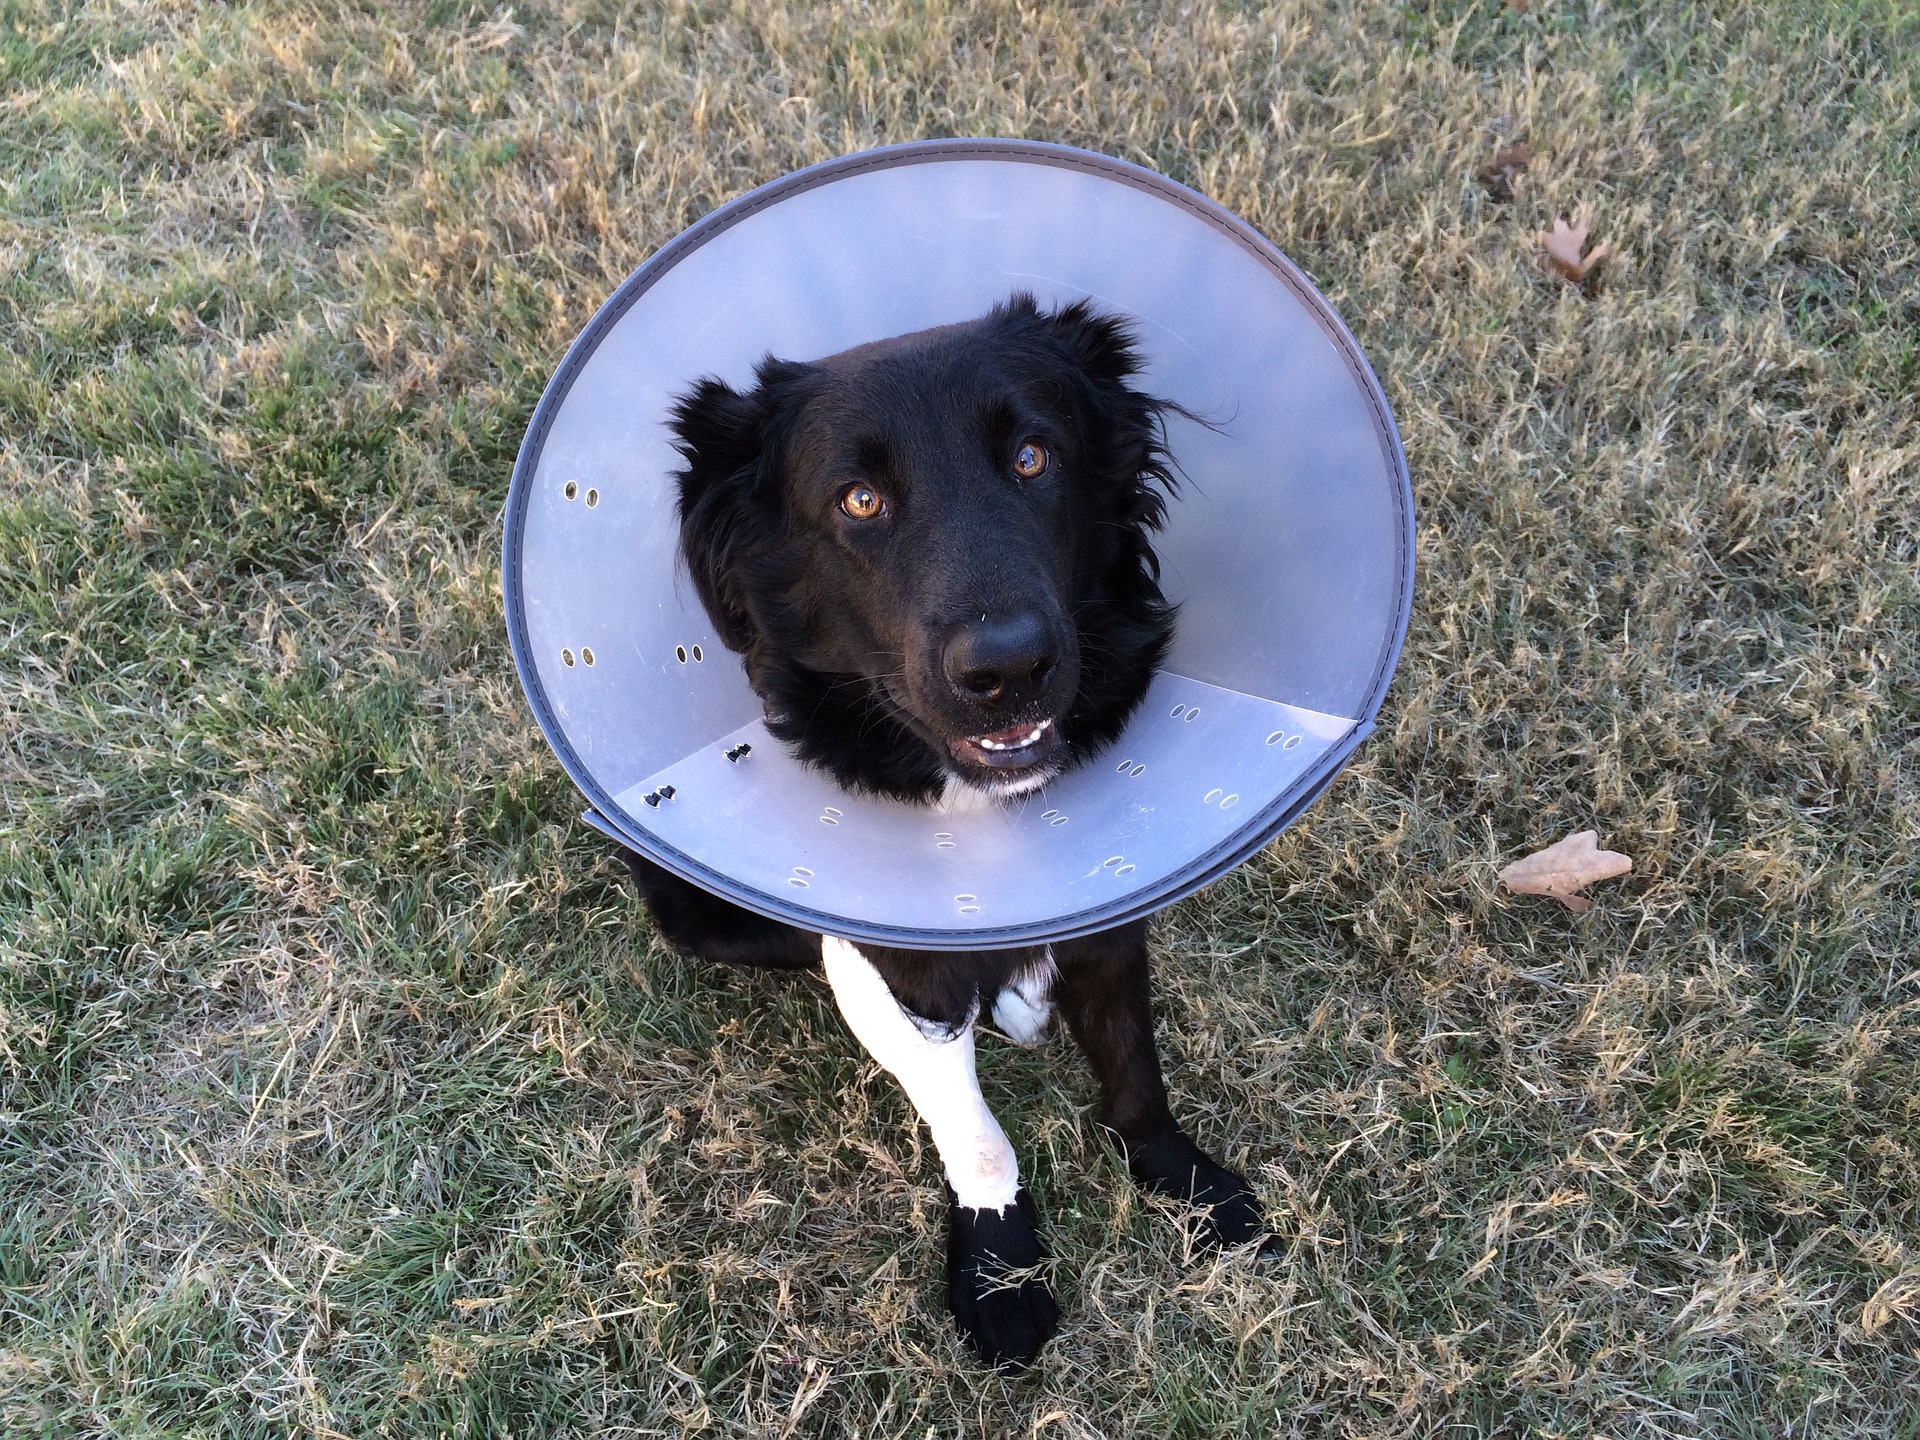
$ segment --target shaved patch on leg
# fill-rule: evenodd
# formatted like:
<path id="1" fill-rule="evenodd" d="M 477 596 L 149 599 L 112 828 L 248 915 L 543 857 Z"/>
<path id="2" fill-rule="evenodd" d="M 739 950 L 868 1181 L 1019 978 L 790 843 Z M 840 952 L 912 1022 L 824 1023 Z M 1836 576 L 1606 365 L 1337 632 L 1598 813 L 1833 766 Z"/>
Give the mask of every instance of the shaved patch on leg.
<path id="1" fill-rule="evenodd" d="M 881 1065 L 894 1075 L 930 1131 L 959 1205 L 999 1211 L 1014 1203 L 1019 1190 L 1018 1162 L 1006 1135 L 984 1101 L 976 1076 L 974 1036 L 970 1025 L 949 1040 L 929 1037 L 901 1007 L 879 974 L 852 943 L 831 936 L 822 938 L 822 960 L 840 1010 L 855 1035 Z"/>

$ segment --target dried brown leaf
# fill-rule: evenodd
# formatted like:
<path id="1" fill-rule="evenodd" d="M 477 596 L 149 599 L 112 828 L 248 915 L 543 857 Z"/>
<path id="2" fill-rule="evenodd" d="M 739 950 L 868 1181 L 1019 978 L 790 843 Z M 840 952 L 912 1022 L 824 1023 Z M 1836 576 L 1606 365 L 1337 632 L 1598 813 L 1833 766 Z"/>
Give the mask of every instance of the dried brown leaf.
<path id="1" fill-rule="evenodd" d="M 1546 895 L 1557 899 L 1577 914 L 1589 908 L 1591 902 L 1576 893 L 1593 882 L 1629 873 L 1633 862 L 1625 854 L 1597 849 L 1597 832 L 1589 830 L 1575 833 L 1542 850 L 1513 863 L 1499 872 L 1499 880 L 1512 893 Z"/>
<path id="2" fill-rule="evenodd" d="M 1557 217 L 1551 231 L 1540 234 L 1538 238 L 1555 270 L 1570 283 L 1579 284 L 1584 282 L 1589 274 L 1611 251 L 1610 245 L 1600 244 L 1582 256 L 1590 226 L 1584 217 L 1577 217 L 1570 225 L 1565 217 Z"/>
<path id="3" fill-rule="evenodd" d="M 1513 181 L 1530 165 L 1534 153 L 1525 142 L 1513 145 L 1500 147 L 1490 162 L 1478 170 L 1478 178 L 1494 199 L 1503 201 L 1513 199 Z"/>

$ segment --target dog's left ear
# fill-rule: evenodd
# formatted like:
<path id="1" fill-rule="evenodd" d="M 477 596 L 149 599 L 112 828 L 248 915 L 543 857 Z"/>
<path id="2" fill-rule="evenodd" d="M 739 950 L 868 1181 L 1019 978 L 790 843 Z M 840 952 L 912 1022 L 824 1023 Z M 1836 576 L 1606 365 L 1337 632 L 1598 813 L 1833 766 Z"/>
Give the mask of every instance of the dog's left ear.
<path id="1" fill-rule="evenodd" d="M 1119 318 L 1097 312 L 1089 301 L 1082 300 L 1041 318 L 1054 339 L 1090 379 L 1105 385 L 1121 384 L 1140 370 L 1140 358 L 1127 325 Z"/>
<path id="2" fill-rule="evenodd" d="M 1083 299 L 1050 314 L 1036 313 L 1034 317 L 1080 379 L 1080 400 L 1085 410 L 1086 470 L 1105 483 L 1094 486 L 1110 508 L 1111 533 L 1147 577 L 1157 576 L 1157 564 L 1146 534 L 1164 522 L 1164 499 L 1176 489 L 1174 472 L 1164 444 L 1164 416 L 1169 413 L 1187 414 L 1176 404 L 1141 393 L 1129 383 L 1144 363 L 1126 320 L 1097 310 Z"/>

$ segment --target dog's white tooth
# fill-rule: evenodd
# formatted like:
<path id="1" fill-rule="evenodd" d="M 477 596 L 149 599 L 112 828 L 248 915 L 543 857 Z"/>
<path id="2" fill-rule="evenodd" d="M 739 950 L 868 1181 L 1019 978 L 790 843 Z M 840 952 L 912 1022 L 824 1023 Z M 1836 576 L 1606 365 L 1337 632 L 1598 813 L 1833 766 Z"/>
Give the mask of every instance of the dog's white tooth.
<path id="1" fill-rule="evenodd" d="M 1037 723 L 1012 741 L 997 741 L 987 736 L 969 737 L 969 742 L 983 750 L 995 752 L 1002 752 L 1032 747 L 1052 728 L 1054 722 L 1049 719 Z"/>

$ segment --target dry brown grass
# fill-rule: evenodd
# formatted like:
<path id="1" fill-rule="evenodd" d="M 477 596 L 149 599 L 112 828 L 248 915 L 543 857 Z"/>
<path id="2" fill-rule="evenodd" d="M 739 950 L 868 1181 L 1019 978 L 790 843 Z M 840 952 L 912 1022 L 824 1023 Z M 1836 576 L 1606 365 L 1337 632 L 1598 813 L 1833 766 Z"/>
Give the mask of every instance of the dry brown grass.
<path id="1" fill-rule="evenodd" d="M 1920 1402 L 1920 1047 L 1916 1047 L 1916 505 L 1918 30 L 1910 7 L 1499 5 L 729 5 L 67 6 L 0 4 L 0 787 L 0 1428 L 20 1435 L 1913 1435 Z M 1262 1189 L 1285 1250 L 1267 1269 L 1182 1256 L 1171 1219 L 1133 1193 L 1090 1116 L 1090 1084 L 1065 1050 L 985 1053 L 986 1082 L 1041 1191 L 1069 1328 L 1025 1380 L 981 1375 L 941 1317 L 937 1164 L 812 982 L 706 982 L 657 948 L 521 704 L 501 635 L 494 526 L 521 428 L 563 346 L 626 272 L 714 204 L 797 165 L 879 142 L 958 132 L 1055 138 L 1148 163 L 1240 210 L 1317 278 L 1375 361 L 1404 430 L 1421 507 L 1419 607 L 1381 731 L 1318 809 L 1258 860 L 1160 921 L 1163 1033 L 1179 1108 Z M 1497 862 L 1589 825 L 1637 864 L 1584 918 L 1494 890 Z M 1615 252 L 1587 294 L 1545 272 L 1531 236 L 1578 209 Z M 1473 175 L 1507 139 L 1537 153 L 1511 204 L 1493 201 Z"/>

